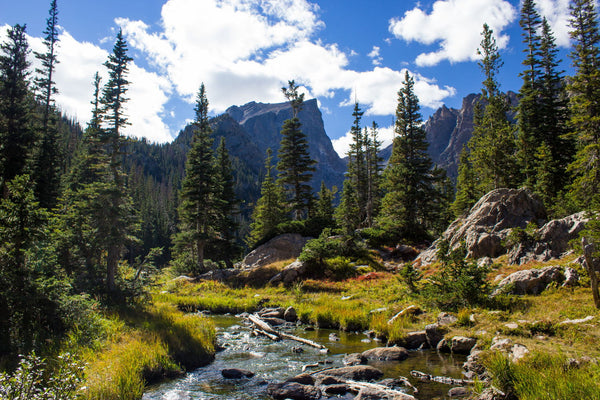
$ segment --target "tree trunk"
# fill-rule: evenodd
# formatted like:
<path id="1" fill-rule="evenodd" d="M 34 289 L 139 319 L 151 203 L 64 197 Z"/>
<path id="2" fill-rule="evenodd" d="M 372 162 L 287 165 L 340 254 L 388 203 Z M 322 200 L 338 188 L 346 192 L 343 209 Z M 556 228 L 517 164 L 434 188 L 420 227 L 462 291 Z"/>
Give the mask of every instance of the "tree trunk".
<path id="1" fill-rule="evenodd" d="M 598 260 L 593 258 L 594 245 L 588 242 L 588 240 L 584 237 L 582 240 L 582 244 L 584 255 L 585 260 L 584 265 L 590 277 L 591 286 L 594 303 L 596 308 L 600 309 L 600 294 L 598 288 L 598 278 L 597 274 L 598 266 Z"/>

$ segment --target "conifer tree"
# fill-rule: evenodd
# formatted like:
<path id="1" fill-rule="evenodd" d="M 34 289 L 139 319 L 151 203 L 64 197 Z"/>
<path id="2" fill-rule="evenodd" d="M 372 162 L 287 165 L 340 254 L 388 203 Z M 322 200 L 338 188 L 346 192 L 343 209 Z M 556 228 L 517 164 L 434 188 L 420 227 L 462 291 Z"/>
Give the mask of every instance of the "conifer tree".
<path id="1" fill-rule="evenodd" d="M 540 35 L 541 19 L 535 8 L 534 0 L 526 0 L 522 2 L 520 23 L 522 29 L 525 57 L 522 63 L 526 69 L 519 75 L 523 78 L 523 83 L 519 93 L 519 102 L 517 108 L 518 148 L 517 155 L 525 186 L 534 187 L 536 172 L 536 162 L 535 158 L 536 150 L 542 135 L 539 130 L 542 117 L 540 98 L 541 63 L 540 56 L 541 40 Z"/>
<path id="2" fill-rule="evenodd" d="M 348 163 L 346 177 L 349 181 L 352 187 L 356 204 L 353 208 L 357 210 L 358 215 L 353 216 L 359 224 L 354 229 L 363 226 L 366 222 L 366 206 L 368 193 L 367 180 L 367 174 L 368 176 L 366 157 L 367 150 L 365 140 L 368 140 L 368 136 L 363 134 L 363 132 L 360 121 L 364 113 L 360 107 L 356 101 L 352 115 L 354 117 L 354 121 L 350 131 L 352 139 L 349 150 L 347 154 L 348 158 Z"/>
<path id="3" fill-rule="evenodd" d="M 109 166 L 112 177 L 109 188 L 106 188 L 108 196 L 106 225 L 107 231 L 107 259 L 106 284 L 109 292 L 114 292 L 116 288 L 116 278 L 118 262 L 125 249 L 125 245 L 128 241 L 133 240 L 131 220 L 134 216 L 129 214 L 133 211 L 131 198 L 127 195 L 124 177 L 121 166 L 121 162 L 124 152 L 123 148 L 126 141 L 122 131 L 129 123 L 125 114 L 124 106 L 128 99 L 126 95 L 129 83 L 127 79 L 128 63 L 133 59 L 127 55 L 127 44 L 120 29 L 117 35 L 113 51 L 104 64 L 108 70 L 108 80 L 103 89 L 100 101 L 104 125 L 102 131 L 102 141 L 106 144 L 109 158 Z"/>
<path id="4" fill-rule="evenodd" d="M 279 159 L 277 166 L 279 172 L 278 182 L 284 189 L 293 219 L 298 220 L 308 216 L 313 199 L 312 190 L 309 184 L 315 170 L 315 161 L 310 158 L 309 147 L 306 136 L 301 130 L 301 125 L 298 115 L 302 107 L 304 94 L 298 94 L 298 87 L 294 81 L 289 81 L 289 87 L 281 89 L 292 107 L 293 117 L 285 121 L 280 132 L 283 135 L 278 153 Z"/>
<path id="5" fill-rule="evenodd" d="M 381 199 L 381 176 L 382 166 L 381 164 L 383 160 L 379 154 L 381 147 L 381 142 L 378 137 L 378 125 L 374 120 L 369 133 L 366 127 L 364 132 L 365 150 L 365 160 L 367 168 L 366 174 L 367 176 L 367 188 L 366 211 L 366 227 L 372 227 L 379 210 Z"/>
<path id="6" fill-rule="evenodd" d="M 186 257 L 191 256 L 192 272 L 199 272 L 204 270 L 205 250 L 206 244 L 217 237 L 219 226 L 219 218 L 220 196 L 222 189 L 218 177 L 214 154 L 212 148 L 213 140 L 211 136 L 212 130 L 209 125 L 208 108 L 208 102 L 204 84 L 202 84 L 198 92 L 195 110 L 194 133 L 192 146 L 187 157 L 185 174 L 180 195 L 179 220 L 180 218 L 179 233 L 175 236 L 176 252 L 178 257 Z"/>
<path id="7" fill-rule="evenodd" d="M 35 142 L 35 136 L 31 121 L 31 113 L 32 103 L 29 92 L 28 69 L 30 65 L 27 59 L 29 48 L 26 37 L 26 26 L 17 24 L 8 30 L 8 40 L 0 45 L 0 189 L 3 196 L 7 196 L 6 185 L 16 176 L 28 171 Z"/>
<path id="8" fill-rule="evenodd" d="M 232 258 L 237 251 L 235 244 L 235 232 L 238 228 L 238 224 L 235 220 L 235 215 L 238 214 L 238 208 L 239 202 L 235 193 L 234 187 L 235 183 L 233 175 L 231 161 L 226 145 L 225 137 L 222 137 L 216 150 L 215 168 L 217 175 L 216 180 L 220 187 L 220 190 L 217 197 L 218 216 L 217 227 L 218 237 L 216 242 L 219 254 L 229 267 L 233 267 Z"/>
<path id="9" fill-rule="evenodd" d="M 454 216 L 458 218 L 471 208 L 476 203 L 479 198 L 476 188 L 476 181 L 473 169 L 469 159 L 468 147 L 464 146 L 460 154 L 455 199 L 451 206 Z"/>
<path id="10" fill-rule="evenodd" d="M 358 204 L 357 195 L 354 186 L 348 178 L 344 182 L 339 205 L 337 207 L 334 214 L 337 225 L 341 228 L 344 235 L 352 235 L 355 231 L 360 223 L 360 211 L 358 208 Z"/>
<path id="11" fill-rule="evenodd" d="M 417 240 L 427 237 L 427 228 L 432 223 L 429 219 L 432 202 L 439 198 L 434 187 L 434 180 L 432 174 L 432 162 L 427 152 L 428 144 L 426 140 L 426 134 L 422 126 L 422 120 L 418 99 L 414 92 L 414 79 L 406 72 L 403 85 L 398 94 L 398 105 L 396 111 L 395 138 L 393 144 L 392 154 L 384 174 L 384 187 L 387 192 L 383 198 L 379 222 L 383 226 L 400 237 Z"/>
<path id="12" fill-rule="evenodd" d="M 574 176 L 574 180 L 570 188 L 574 199 L 580 207 L 597 210 L 600 206 L 600 152 L 600 36 L 598 26 L 598 14 L 593 0 L 574 0 L 570 6 L 571 17 L 570 22 L 571 29 L 570 34 L 574 42 L 574 46 L 571 56 L 576 75 L 571 78 L 569 87 L 571 116 L 570 127 L 577 140 L 577 151 L 574 162 L 569 166 L 569 170 Z"/>
<path id="13" fill-rule="evenodd" d="M 36 194 L 42 207 L 51 208 L 55 205 L 59 190 L 62 159 L 56 116 L 53 97 L 58 91 L 53 80 L 55 67 L 59 62 L 55 51 L 58 46 L 58 12 L 56 0 L 52 0 L 46 25 L 44 41 L 46 48 L 46 53 L 33 52 L 43 67 L 36 69 L 38 75 L 35 80 L 37 95 L 37 100 L 42 107 L 41 136 L 41 142 L 35 165 Z"/>
<path id="14" fill-rule="evenodd" d="M 322 181 L 315 208 L 314 216 L 318 219 L 320 223 L 323 228 L 333 227 L 334 223 L 334 215 L 333 198 L 334 194 L 333 191 L 327 188 L 324 181 Z"/>
<path id="15" fill-rule="evenodd" d="M 502 63 L 493 33 L 487 24 L 484 24 L 481 46 L 478 52 L 482 57 L 479 63 L 485 77 L 482 90 L 482 103 L 475 109 L 473 135 L 469 143 L 470 157 L 477 183 L 477 196 L 479 197 L 493 189 L 504 187 L 513 187 L 517 185 L 519 180 L 515 154 L 516 147 L 513 129 L 507 119 L 508 104 L 504 96 L 500 91 L 497 75 Z"/>
<path id="16" fill-rule="evenodd" d="M 276 183 L 274 178 L 272 160 L 272 150 L 269 148 L 266 153 L 265 167 L 266 173 L 262 183 L 261 192 L 261 196 L 257 202 L 252 214 L 252 222 L 250 226 L 251 230 L 246 242 L 252 248 L 265 239 L 275 233 L 278 224 L 285 220 L 285 212 L 283 204 L 283 194 L 280 187 Z"/>

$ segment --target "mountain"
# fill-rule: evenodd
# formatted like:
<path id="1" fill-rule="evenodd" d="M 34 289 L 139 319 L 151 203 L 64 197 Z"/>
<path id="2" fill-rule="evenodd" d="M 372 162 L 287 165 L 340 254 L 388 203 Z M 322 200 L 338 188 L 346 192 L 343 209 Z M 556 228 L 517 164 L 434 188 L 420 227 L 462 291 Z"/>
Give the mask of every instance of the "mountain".
<path id="1" fill-rule="evenodd" d="M 424 126 L 429 144 L 428 152 L 433 162 L 447 171 L 448 176 L 453 179 L 457 178 L 459 157 L 463 147 L 467 144 L 473 133 L 473 123 L 474 111 L 481 98 L 481 94 L 470 94 L 463 98 L 461 109 L 449 108 L 444 105 L 437 110 L 426 122 Z M 507 115 L 509 120 L 513 121 L 515 117 L 514 107 L 518 104 L 517 95 L 515 92 L 509 91 L 507 97 L 511 110 Z M 391 155 L 391 144 L 379 154 L 387 161 Z"/>
<path id="2" fill-rule="evenodd" d="M 308 139 L 310 155 L 317 162 L 312 184 L 313 188 L 318 191 L 322 180 L 329 187 L 336 186 L 341 189 L 346 169 L 346 164 L 336 153 L 330 140 L 325 131 L 321 113 L 315 98 L 304 102 L 302 109 L 298 116 L 302 125 L 301 129 Z M 281 138 L 280 131 L 284 121 L 292 117 L 292 111 L 288 102 L 275 104 L 267 104 L 252 102 L 241 106 L 233 106 L 226 110 L 226 114 L 235 120 L 247 133 L 264 157 L 267 148 L 271 148 L 276 157 L 280 144 Z"/>

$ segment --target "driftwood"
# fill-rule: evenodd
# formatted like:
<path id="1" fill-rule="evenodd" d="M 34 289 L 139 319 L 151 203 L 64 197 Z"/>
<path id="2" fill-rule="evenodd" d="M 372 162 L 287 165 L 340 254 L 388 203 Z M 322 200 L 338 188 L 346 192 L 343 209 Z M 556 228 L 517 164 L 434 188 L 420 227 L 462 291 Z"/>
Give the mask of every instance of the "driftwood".
<path id="1" fill-rule="evenodd" d="M 475 383 L 475 381 L 471 380 L 458 379 L 442 376 L 433 376 L 419 371 L 413 370 L 410 374 L 414 377 L 424 382 L 435 382 L 450 385 L 471 385 Z"/>
<path id="2" fill-rule="evenodd" d="M 281 338 L 276 335 L 272 334 L 261 329 L 257 328 L 258 329 L 254 329 L 254 333 L 255 332 L 258 334 L 265 336 L 274 341 L 279 341 Z"/>
<path id="3" fill-rule="evenodd" d="M 315 368 L 319 367 L 319 363 L 314 363 L 312 364 L 307 364 L 302 367 L 302 372 L 304 372 L 309 368 Z"/>
<path id="4" fill-rule="evenodd" d="M 593 298 L 596 308 L 600 309 L 600 294 L 598 288 L 598 278 L 596 270 L 598 269 L 597 262 L 599 261 L 593 258 L 594 245 L 588 242 L 585 236 L 582 240 L 582 244 L 584 255 L 585 260 L 584 265 L 588 273 L 590 280 Z"/>
<path id="5" fill-rule="evenodd" d="M 403 400 L 416 400 L 415 397 L 407 394 L 398 390 L 390 389 L 389 387 L 382 385 L 373 383 L 353 381 L 354 380 L 348 380 L 344 381 L 350 386 L 350 388 L 357 391 L 363 388 L 375 390 L 389 395 L 392 395 L 394 399 Z"/>
<path id="6" fill-rule="evenodd" d="M 328 350 L 325 346 L 310 340 L 302 338 L 274 330 L 270 325 L 255 314 L 250 314 L 247 318 L 262 331 L 267 334 L 272 336 L 268 336 L 273 340 L 277 340 L 270 337 L 273 336 L 279 339 L 285 339 L 292 340 L 323 350 Z"/>

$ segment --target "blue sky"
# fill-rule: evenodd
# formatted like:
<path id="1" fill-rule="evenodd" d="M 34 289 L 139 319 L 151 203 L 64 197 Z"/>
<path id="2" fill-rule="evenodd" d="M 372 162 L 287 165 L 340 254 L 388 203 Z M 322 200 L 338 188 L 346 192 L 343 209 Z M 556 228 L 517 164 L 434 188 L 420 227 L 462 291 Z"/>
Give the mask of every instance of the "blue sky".
<path id="1" fill-rule="evenodd" d="M 438 0 L 418 1 L 386 0 L 119 0 L 58 0 L 61 38 L 56 80 L 59 91 L 56 102 L 67 113 L 85 124 L 90 116 L 93 74 L 98 71 L 105 75 L 102 65 L 112 47 L 117 30 L 122 28 L 135 62 L 131 65 L 128 113 L 131 123 L 127 134 L 157 142 L 170 141 L 193 116 L 194 97 L 201 82 L 205 83 L 213 115 L 221 113 L 228 107 L 249 102 L 280 102 L 285 100 L 280 89 L 290 78 L 302 85 L 306 94 L 319 100 L 327 132 L 339 153 L 343 154 L 348 144 L 347 133 L 352 123 L 352 106 L 356 98 L 366 112 L 363 121 L 366 126 L 374 120 L 380 124 L 382 137 L 389 141 L 396 97 L 406 69 L 414 76 L 424 119 L 442 104 L 458 108 L 466 94 L 480 91 L 482 78 L 476 62 L 476 53 L 484 21 L 494 29 L 504 63 L 500 76 L 502 89 L 519 91 L 522 54 L 521 33 L 518 24 L 520 0 Z M 6 26 L 26 23 L 32 49 L 42 51 L 41 40 L 50 0 L 0 0 L 0 37 L 4 37 Z M 538 10 L 549 19 L 562 52 L 563 68 L 568 70 L 568 0 L 537 0 Z"/>

